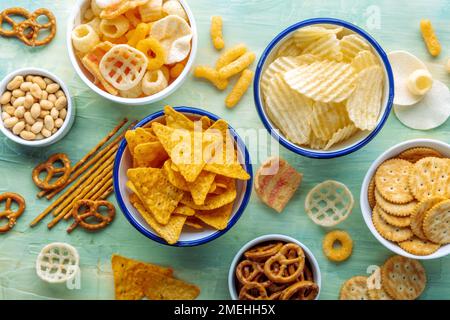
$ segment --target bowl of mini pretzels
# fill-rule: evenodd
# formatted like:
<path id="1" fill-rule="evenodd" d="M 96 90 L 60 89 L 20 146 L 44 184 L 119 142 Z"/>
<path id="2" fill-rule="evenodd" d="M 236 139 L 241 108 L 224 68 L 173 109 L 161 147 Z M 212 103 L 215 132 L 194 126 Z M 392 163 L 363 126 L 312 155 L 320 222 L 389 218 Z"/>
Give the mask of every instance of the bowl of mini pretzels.
<path id="1" fill-rule="evenodd" d="M 231 263 L 228 278 L 228 282 L 230 295 L 233 300 L 318 300 L 321 286 L 321 275 L 318 263 L 311 251 L 302 243 L 291 237 L 278 234 L 271 234 L 258 237 L 245 244 L 238 252 Z"/>

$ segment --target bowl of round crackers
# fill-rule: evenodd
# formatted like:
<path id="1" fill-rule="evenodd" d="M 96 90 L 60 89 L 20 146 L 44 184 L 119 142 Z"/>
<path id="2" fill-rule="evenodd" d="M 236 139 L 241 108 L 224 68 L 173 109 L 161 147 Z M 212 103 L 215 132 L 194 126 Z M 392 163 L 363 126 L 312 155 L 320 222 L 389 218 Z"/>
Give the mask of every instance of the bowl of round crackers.
<path id="1" fill-rule="evenodd" d="M 397 254 L 414 259 L 434 259 L 447 256 L 450 252 L 450 145 L 444 142 L 428 139 L 415 139 L 398 144 L 392 147 L 379 156 L 371 166 L 366 175 L 362 185 L 360 203 L 363 216 L 368 227 L 377 240 L 387 248 Z"/>
<path id="2" fill-rule="evenodd" d="M 114 167 L 114 187 L 118 203 L 126 218 L 136 229 L 149 238 L 160 243 L 176 246 L 194 246 L 206 243 L 215 239 L 227 232 L 239 219 L 248 204 L 252 189 L 252 169 L 248 151 L 242 140 L 226 121 L 206 111 L 190 107 L 181 107 L 173 108 L 167 105 L 164 110 L 151 114 L 139 122 L 132 130 L 128 130 L 118 150 Z"/>
<path id="3" fill-rule="evenodd" d="M 342 156 L 356 151 L 371 141 L 383 127 L 388 117 L 393 104 L 394 86 L 392 70 L 386 54 L 379 44 L 367 32 L 352 24 L 341 20 L 329 18 L 319 18 L 302 21 L 287 28 L 274 38 L 264 51 L 257 66 L 254 81 L 254 96 L 256 108 L 265 127 L 286 148 L 298 154 L 313 158 L 332 158 Z"/>

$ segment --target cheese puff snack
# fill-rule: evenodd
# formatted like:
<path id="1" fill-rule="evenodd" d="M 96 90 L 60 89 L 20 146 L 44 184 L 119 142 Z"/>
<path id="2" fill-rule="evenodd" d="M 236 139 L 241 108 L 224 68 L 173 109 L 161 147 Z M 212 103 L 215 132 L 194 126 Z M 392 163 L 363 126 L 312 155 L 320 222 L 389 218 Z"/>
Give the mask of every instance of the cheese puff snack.
<path id="1" fill-rule="evenodd" d="M 75 49 L 83 53 L 86 53 L 92 50 L 100 41 L 99 36 L 91 26 L 87 24 L 82 24 L 73 29 L 71 37 L 72 37 L 72 42 Z"/>
<path id="2" fill-rule="evenodd" d="M 168 86 L 168 82 L 166 78 L 161 70 L 157 70 L 155 71 L 147 71 L 142 81 L 142 89 L 144 94 L 148 95 L 152 95 L 161 91 L 167 87 Z"/>
<path id="3" fill-rule="evenodd" d="M 211 30 L 210 28 L 211 37 L 214 47 L 218 50 L 220 50 L 224 48 L 225 44 L 223 38 L 222 30 L 223 22 L 221 17 L 219 16 L 213 16 L 211 19 Z"/>
<path id="4" fill-rule="evenodd" d="M 139 23 L 136 27 L 136 29 L 131 30 L 126 34 L 130 36 L 126 38 L 128 39 L 128 45 L 133 46 L 131 47 L 136 47 L 137 43 L 147 37 L 150 30 L 150 26 L 148 24 L 144 23 Z"/>
<path id="5" fill-rule="evenodd" d="M 165 52 L 163 48 L 159 42 L 155 39 L 151 38 L 148 38 L 141 40 L 137 43 L 136 48 L 140 51 L 146 56 L 148 61 L 147 70 L 151 71 L 160 69 L 164 64 L 165 56 Z"/>
<path id="6" fill-rule="evenodd" d="M 100 30 L 102 34 L 110 38 L 118 38 L 122 36 L 128 31 L 130 26 L 130 22 L 124 16 L 120 16 L 113 19 L 108 20 L 104 19 L 101 20 L 100 26 Z"/>

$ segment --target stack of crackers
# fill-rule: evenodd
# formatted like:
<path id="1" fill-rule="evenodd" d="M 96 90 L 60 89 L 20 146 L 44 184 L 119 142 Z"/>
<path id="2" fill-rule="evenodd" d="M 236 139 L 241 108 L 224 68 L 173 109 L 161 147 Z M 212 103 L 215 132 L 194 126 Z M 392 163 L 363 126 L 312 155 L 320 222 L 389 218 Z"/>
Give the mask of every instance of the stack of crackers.
<path id="1" fill-rule="evenodd" d="M 373 210 L 372 214 L 373 224 L 380 235 L 387 240 L 395 242 L 404 250 L 412 254 L 420 256 L 429 255 L 435 252 L 443 245 L 450 243 L 450 160 L 436 150 L 423 147 L 406 150 L 394 158 L 386 161 L 379 166 L 369 185 L 368 199 L 370 205 Z"/>

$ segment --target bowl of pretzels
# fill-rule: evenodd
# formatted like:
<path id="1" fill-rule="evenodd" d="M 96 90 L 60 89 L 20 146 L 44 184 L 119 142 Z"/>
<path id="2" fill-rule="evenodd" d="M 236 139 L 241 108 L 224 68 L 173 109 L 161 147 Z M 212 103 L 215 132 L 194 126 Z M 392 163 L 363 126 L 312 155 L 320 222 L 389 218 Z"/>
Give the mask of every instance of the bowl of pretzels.
<path id="1" fill-rule="evenodd" d="M 196 56 L 197 48 L 197 31 L 194 17 L 185 0 L 166 0 L 162 1 L 136 0 L 107 1 L 93 0 L 80 0 L 74 8 L 67 25 L 67 46 L 71 62 L 77 73 L 87 86 L 102 97 L 114 102 L 127 105 L 145 105 L 159 101 L 176 91 L 187 78 Z"/>
<path id="2" fill-rule="evenodd" d="M 233 300 L 318 300 L 321 287 L 321 275 L 318 263 L 311 251 L 302 243 L 291 237 L 278 234 L 271 234 L 258 237 L 245 244 L 237 253 L 231 264 L 228 276 L 228 283 L 230 295 Z"/>

